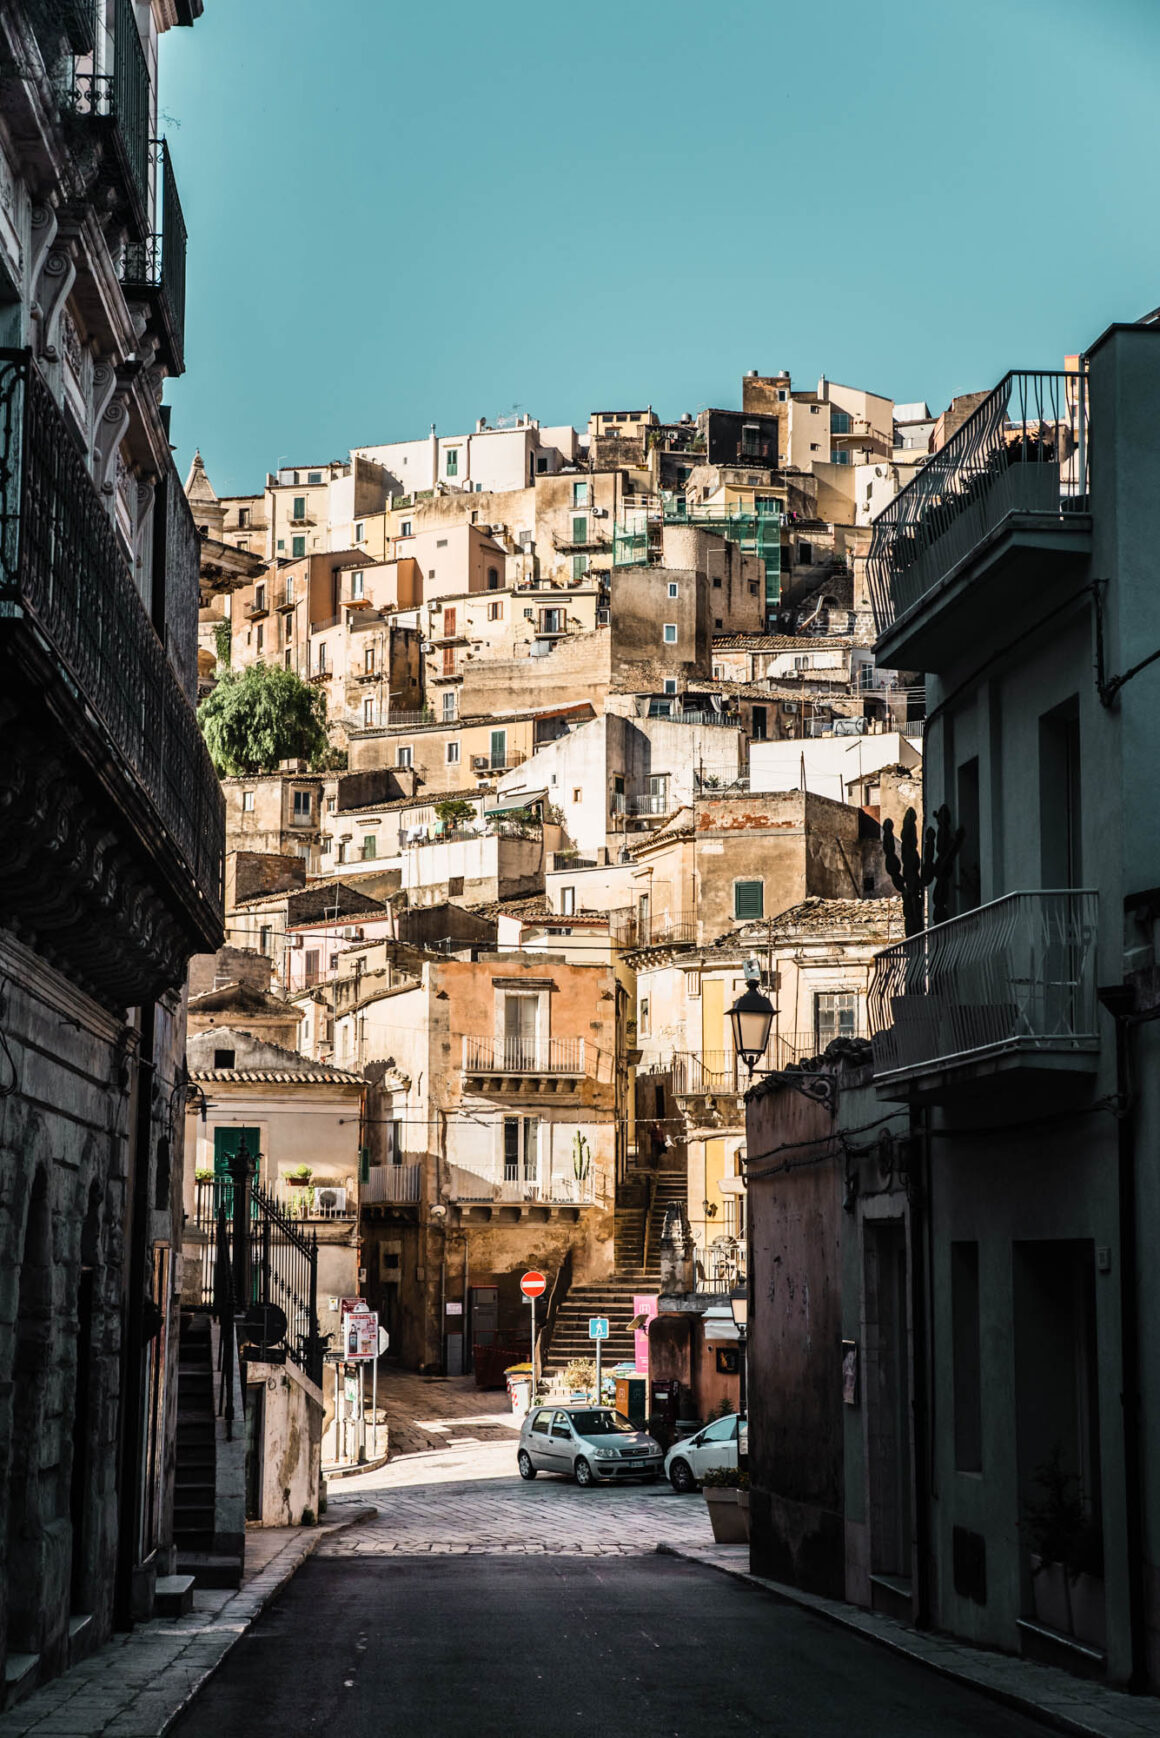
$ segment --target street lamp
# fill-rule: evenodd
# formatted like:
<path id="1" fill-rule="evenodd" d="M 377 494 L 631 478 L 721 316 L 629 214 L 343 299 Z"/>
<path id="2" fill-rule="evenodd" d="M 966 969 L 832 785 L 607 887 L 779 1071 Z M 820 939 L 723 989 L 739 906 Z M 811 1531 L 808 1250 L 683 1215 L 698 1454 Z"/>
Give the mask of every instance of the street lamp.
<path id="1" fill-rule="evenodd" d="M 772 1003 L 759 991 L 760 968 L 755 958 L 745 962 L 744 972 L 747 988 L 730 1010 L 729 1017 L 732 1029 L 735 1054 L 743 1060 L 751 1077 L 767 1046 L 774 1013 Z"/>
<path id="2" fill-rule="evenodd" d="M 739 1295 L 735 1294 L 730 1296 L 730 1307 L 738 1338 L 739 1402 L 738 1440 L 738 1468 L 742 1469 L 748 1466 L 747 1421 L 747 1354 L 748 1290 Z"/>

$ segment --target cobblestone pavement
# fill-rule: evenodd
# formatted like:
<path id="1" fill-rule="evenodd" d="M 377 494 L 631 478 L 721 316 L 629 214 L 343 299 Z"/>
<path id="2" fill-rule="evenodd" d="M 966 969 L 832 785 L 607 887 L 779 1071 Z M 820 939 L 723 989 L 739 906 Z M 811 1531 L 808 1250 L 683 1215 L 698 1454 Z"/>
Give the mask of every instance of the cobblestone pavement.
<path id="1" fill-rule="evenodd" d="M 372 1503 L 377 1518 L 325 1541 L 320 1548 L 327 1556 L 421 1555 L 455 1553 L 629 1555 L 655 1551 L 661 1542 L 704 1546 L 712 1541 L 706 1506 L 699 1496 L 677 1497 L 666 1483 L 584 1489 L 547 1473 L 525 1483 L 515 1470 L 518 1421 L 512 1418 L 505 1394 L 479 1393 L 470 1378 L 438 1381 L 393 1373 L 380 1380 L 380 1408 L 413 1427 L 405 1434 L 392 1426 L 392 1454 L 387 1466 L 332 1486 L 330 1514 L 338 1514 L 346 1502 Z M 400 1441 L 441 1444 L 400 1452 Z"/>

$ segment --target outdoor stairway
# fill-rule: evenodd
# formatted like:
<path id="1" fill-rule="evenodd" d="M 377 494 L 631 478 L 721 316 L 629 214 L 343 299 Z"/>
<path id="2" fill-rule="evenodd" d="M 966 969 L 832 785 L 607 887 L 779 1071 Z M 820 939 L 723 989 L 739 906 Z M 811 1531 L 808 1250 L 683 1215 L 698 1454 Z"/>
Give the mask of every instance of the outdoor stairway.
<path id="1" fill-rule="evenodd" d="M 656 1173 L 651 1209 L 648 1205 L 647 1179 L 628 1185 L 625 1200 L 617 1202 L 614 1233 L 615 1272 L 605 1280 L 571 1286 L 557 1313 L 542 1371 L 545 1377 L 563 1369 L 573 1358 L 594 1358 L 596 1346 L 587 1333 L 590 1316 L 606 1316 L 609 1322 L 609 1335 L 601 1350 L 604 1367 L 634 1359 L 635 1343 L 630 1324 L 634 1314 L 634 1296 L 656 1296 L 660 1278 L 660 1241 L 666 1209 L 675 1202 L 686 1202 L 686 1177 L 683 1171 Z"/>
<path id="2" fill-rule="evenodd" d="M 193 1575 L 198 1586 L 218 1588 L 238 1587 L 242 1581 L 242 1558 L 215 1550 L 216 1476 L 216 1440 L 215 1376 L 209 1315 L 199 1312 L 183 1312 L 180 1333 L 174 1500 L 174 1534 L 179 1575 Z"/>

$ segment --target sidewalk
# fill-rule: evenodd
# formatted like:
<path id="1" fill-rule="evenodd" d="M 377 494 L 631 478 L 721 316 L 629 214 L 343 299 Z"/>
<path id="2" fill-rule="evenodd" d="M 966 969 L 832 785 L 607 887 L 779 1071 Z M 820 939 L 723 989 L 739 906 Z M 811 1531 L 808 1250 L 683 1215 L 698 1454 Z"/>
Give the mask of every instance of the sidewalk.
<path id="1" fill-rule="evenodd" d="M 1062 1732 L 1098 1738 L 1160 1738 L 1160 1699 L 1130 1695 L 1034 1662 L 973 1647 L 933 1633 L 911 1629 L 888 1617 L 750 1574 L 747 1545 L 671 1545 L 662 1543 L 657 1550 L 719 1570 L 815 1613 L 962 1684 L 975 1689 Z"/>
<path id="2" fill-rule="evenodd" d="M 161 1738 L 266 1604 L 325 1539 L 377 1514 L 374 1507 L 361 1500 L 330 1498 L 327 1521 L 315 1527 L 247 1530 L 246 1571 L 240 1590 L 195 1590 L 193 1610 L 179 1619 L 156 1619 L 125 1634 L 115 1634 L 104 1646 L 0 1716 L 1 1738 Z"/>

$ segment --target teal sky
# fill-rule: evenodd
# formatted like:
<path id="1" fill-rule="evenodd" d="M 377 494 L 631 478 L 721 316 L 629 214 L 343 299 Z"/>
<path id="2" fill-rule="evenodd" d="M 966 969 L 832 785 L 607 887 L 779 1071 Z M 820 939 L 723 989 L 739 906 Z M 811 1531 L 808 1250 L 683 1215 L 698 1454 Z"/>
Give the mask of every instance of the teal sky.
<path id="1" fill-rule="evenodd" d="M 663 415 L 738 402 L 743 371 L 787 367 L 804 386 L 821 374 L 940 410 L 951 394 L 991 384 L 1010 366 L 1056 366 L 1115 319 L 1133 319 L 1160 302 L 1158 101 L 1160 7 L 1147 0 L 832 0 L 823 7 L 779 0 L 592 0 L 584 7 L 446 0 L 406 9 L 377 0 L 205 0 L 205 17 L 165 38 L 160 97 L 190 232 L 187 375 L 168 389 L 181 466 L 199 444 L 220 493 L 259 488 L 267 468 L 343 455 L 351 445 L 461 429 L 520 407 L 547 423 L 583 423 L 591 409 L 652 403 Z"/>

